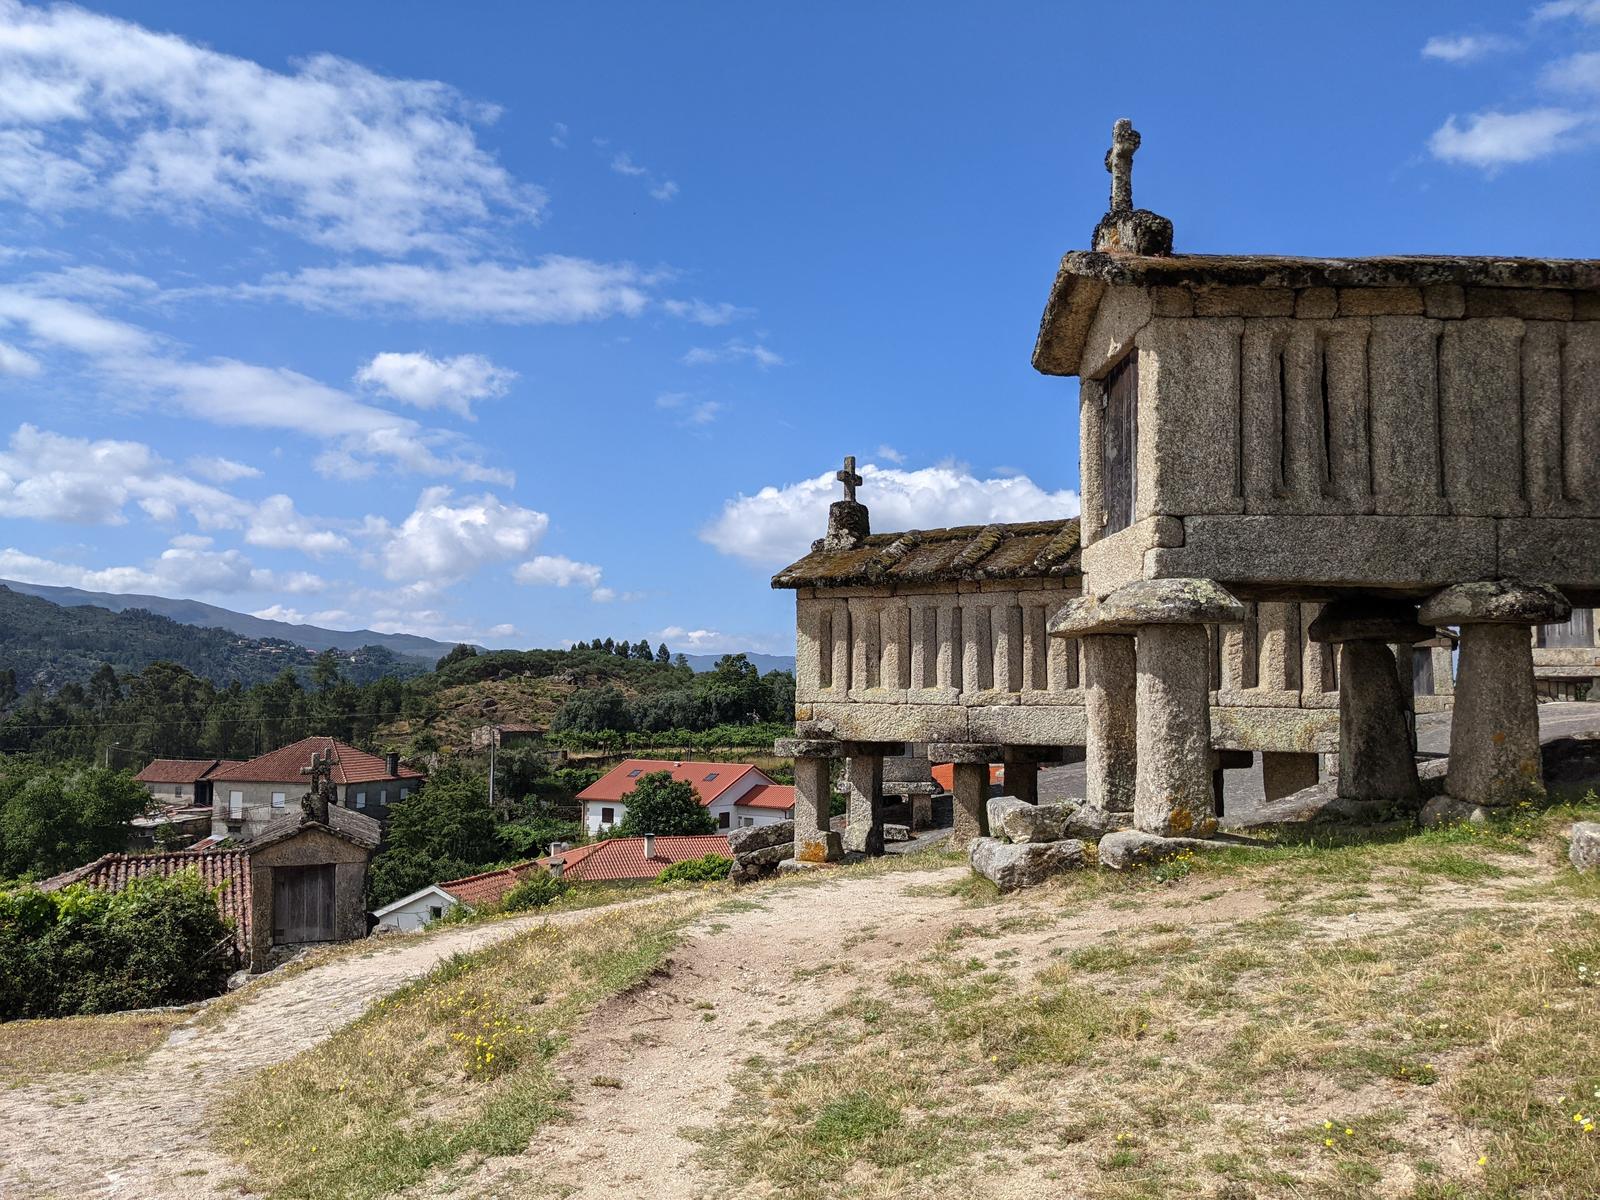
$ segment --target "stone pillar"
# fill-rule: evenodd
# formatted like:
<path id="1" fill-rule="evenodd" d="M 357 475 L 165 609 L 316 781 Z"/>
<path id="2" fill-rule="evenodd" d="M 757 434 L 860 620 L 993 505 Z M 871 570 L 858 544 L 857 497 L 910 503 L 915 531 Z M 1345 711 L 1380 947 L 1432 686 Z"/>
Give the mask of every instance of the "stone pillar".
<path id="1" fill-rule="evenodd" d="M 911 811 L 910 822 L 910 829 L 914 832 L 920 832 L 930 829 L 933 823 L 932 810 L 932 796 L 924 793 L 913 793 L 908 797 Z"/>
<path id="2" fill-rule="evenodd" d="M 1314 753 L 1262 752 L 1262 775 L 1264 795 L 1268 803 L 1316 784 L 1319 778 L 1319 755 Z"/>
<path id="3" fill-rule="evenodd" d="M 1136 685 L 1138 766 L 1134 808 L 1134 828 L 1161 836 L 1206 836 L 1215 831 L 1216 819 L 1212 785 L 1209 710 L 1209 651 L 1205 627 L 1199 624 L 1151 624 L 1139 629 L 1136 649 L 1137 681 Z"/>
<path id="4" fill-rule="evenodd" d="M 973 838 L 989 835 L 987 816 L 987 802 L 989 795 L 989 767 L 988 763 L 958 762 L 953 765 L 954 826 L 950 843 L 950 849 L 965 852 Z"/>
<path id="5" fill-rule="evenodd" d="M 1460 626 L 1459 667 L 1455 685 L 1447 791 L 1453 799 L 1475 805 L 1508 805 L 1544 793 L 1530 626 L 1566 621 L 1572 608 L 1559 591 L 1550 585 L 1508 580 L 1456 584 L 1434 595 L 1422 607 L 1423 621 Z"/>
<path id="6" fill-rule="evenodd" d="M 1447 645 L 1435 645 L 1430 648 L 1434 681 L 1434 696 L 1451 696 L 1454 691 L 1454 679 L 1453 646 Z"/>
<path id="7" fill-rule="evenodd" d="M 1038 787 L 1039 765 L 1038 761 L 1013 761 L 1008 759 L 1004 766 L 1004 794 L 1031 804 L 1038 804 Z"/>
<path id="8" fill-rule="evenodd" d="M 795 788 L 793 857 L 799 862 L 817 863 L 838 861 L 842 854 L 842 843 L 839 835 L 830 829 L 831 781 L 833 753 L 836 748 L 833 744 L 809 739 L 780 739 L 775 746 L 777 754 L 794 757 Z"/>
<path id="9" fill-rule="evenodd" d="M 1390 648 L 1395 660 L 1397 677 L 1407 716 L 1407 724 L 1411 753 L 1415 755 L 1417 748 L 1414 657 L 1416 651 L 1413 645 L 1401 642 L 1392 644 Z"/>
<path id="10" fill-rule="evenodd" d="M 1134 714 L 1136 759 L 1133 786 L 1133 821 L 1136 829 L 1158 835 L 1207 836 L 1216 830 L 1210 738 L 1210 658 L 1206 625 L 1243 621 L 1245 607 L 1216 581 L 1196 578 L 1168 578 L 1130 582 L 1103 597 L 1081 596 L 1067 603 L 1050 622 L 1052 635 L 1083 638 L 1087 667 L 1086 704 L 1106 706 L 1097 720 L 1095 707 L 1087 708 L 1091 802 L 1107 776 L 1096 779 L 1096 766 L 1115 774 L 1119 790 L 1128 776 L 1124 764 L 1105 755 L 1108 747 L 1118 743 L 1127 730 L 1125 701 L 1116 694 L 1126 676 L 1126 660 L 1116 643 L 1134 634 Z"/>
<path id="11" fill-rule="evenodd" d="M 847 805 L 847 825 L 843 837 L 843 850 L 878 856 L 884 853 L 882 806 L 883 760 L 882 754 L 858 754 L 851 754 L 846 762 L 845 776 Z"/>
<path id="12" fill-rule="evenodd" d="M 1420 798 L 1413 742 L 1410 669 L 1406 661 L 1404 687 L 1393 644 L 1410 645 L 1433 637 L 1433 630 L 1418 623 L 1413 606 L 1403 601 L 1362 597 L 1337 599 L 1322 610 L 1307 632 L 1313 641 L 1339 646 L 1339 700 L 1340 726 L 1338 796 L 1357 800 L 1412 802 Z"/>
<path id="13" fill-rule="evenodd" d="M 1084 694 L 1087 740 L 1085 763 L 1087 804 L 1111 812 L 1132 812 L 1136 785 L 1137 749 L 1136 716 L 1136 658 L 1134 637 L 1121 634 L 1083 636 L 1084 674 Z"/>

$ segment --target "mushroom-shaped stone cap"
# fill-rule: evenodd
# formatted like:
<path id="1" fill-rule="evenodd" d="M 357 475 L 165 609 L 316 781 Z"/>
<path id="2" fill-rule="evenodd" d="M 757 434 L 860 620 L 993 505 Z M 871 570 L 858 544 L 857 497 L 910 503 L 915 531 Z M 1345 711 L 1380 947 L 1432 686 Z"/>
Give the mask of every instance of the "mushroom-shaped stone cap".
<path id="1" fill-rule="evenodd" d="M 1437 592 L 1422 605 L 1419 619 L 1431 625 L 1497 624 L 1544 624 L 1565 622 L 1571 615 L 1572 606 L 1559 590 L 1548 584 L 1511 579 L 1459 583 Z"/>
<path id="2" fill-rule="evenodd" d="M 1098 634 L 1133 633 L 1145 625 L 1225 623 L 1242 621 L 1246 615 L 1242 604 L 1216 581 L 1202 578 L 1172 578 L 1134 581 L 1102 597 L 1082 596 L 1068 603 L 1051 620 L 1049 631 L 1054 636 L 1075 637 Z"/>
<path id="3" fill-rule="evenodd" d="M 1307 635 L 1311 641 L 1327 644 L 1361 641 L 1412 644 L 1436 637 L 1436 629 L 1418 622 L 1415 608 L 1406 602 L 1365 597 L 1340 598 L 1327 604 L 1308 628 Z"/>

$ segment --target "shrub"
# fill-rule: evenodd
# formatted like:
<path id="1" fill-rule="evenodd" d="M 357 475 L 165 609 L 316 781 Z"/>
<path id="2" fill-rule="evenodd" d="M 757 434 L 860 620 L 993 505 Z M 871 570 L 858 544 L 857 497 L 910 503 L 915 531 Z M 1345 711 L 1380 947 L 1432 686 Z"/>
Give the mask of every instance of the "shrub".
<path id="1" fill-rule="evenodd" d="M 698 794 L 692 784 L 673 778 L 671 772 L 664 770 L 643 774 L 625 798 L 627 812 L 616 830 L 617 836 L 710 834 L 716 832 L 716 823 L 710 812 L 701 805 Z"/>
<path id="2" fill-rule="evenodd" d="M 536 870 L 529 874 L 511 888 L 503 897 L 500 904 L 501 911 L 508 912 L 525 911 L 546 906 L 562 897 L 571 888 L 567 882 L 560 880 L 541 870 Z"/>
<path id="3" fill-rule="evenodd" d="M 233 940 L 216 907 L 214 896 L 194 871 L 167 877 L 153 876 L 132 881 L 122 892 L 110 893 L 77 884 L 49 894 L 30 887 L 0 893 L 0 1020 L 87 1014 L 192 1002 L 221 993 L 236 960 Z"/>
<path id="4" fill-rule="evenodd" d="M 712 852 L 698 859 L 685 860 L 668 866 L 657 877 L 658 883 L 672 883 L 679 882 L 700 883 L 726 881 L 733 865 L 732 858 Z"/>

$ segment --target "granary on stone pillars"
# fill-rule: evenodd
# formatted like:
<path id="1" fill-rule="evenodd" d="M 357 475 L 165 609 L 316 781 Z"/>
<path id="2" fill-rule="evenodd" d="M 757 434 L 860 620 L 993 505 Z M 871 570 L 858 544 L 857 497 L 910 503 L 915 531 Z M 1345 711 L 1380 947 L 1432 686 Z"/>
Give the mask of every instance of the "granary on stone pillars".
<path id="1" fill-rule="evenodd" d="M 1540 786 L 1533 662 L 1534 627 L 1568 621 L 1572 606 L 1600 603 L 1600 262 L 1448 256 L 1346 259 L 1174 254 L 1171 222 L 1132 207 L 1132 160 L 1139 136 L 1119 121 L 1109 156 L 1113 201 L 1088 250 L 1065 255 L 1048 299 L 1033 360 L 1039 372 L 1080 378 L 1083 596 L 1052 616 L 1050 632 L 1082 646 L 1088 763 L 1105 765 L 1096 787 L 1107 797 L 1134 790 L 1137 827 L 1156 833 L 1205 831 L 1210 769 L 1206 748 L 1250 741 L 1265 713 L 1213 710 L 1197 681 L 1207 672 L 1205 626 L 1257 613 L 1255 636 L 1304 645 L 1296 685 L 1336 696 L 1341 795 L 1412 802 L 1419 794 L 1412 748 L 1416 652 L 1439 649 L 1439 626 L 1460 631 L 1448 792 L 1468 804 L 1502 803 Z M 1224 624 L 1223 655 L 1244 627 Z"/>

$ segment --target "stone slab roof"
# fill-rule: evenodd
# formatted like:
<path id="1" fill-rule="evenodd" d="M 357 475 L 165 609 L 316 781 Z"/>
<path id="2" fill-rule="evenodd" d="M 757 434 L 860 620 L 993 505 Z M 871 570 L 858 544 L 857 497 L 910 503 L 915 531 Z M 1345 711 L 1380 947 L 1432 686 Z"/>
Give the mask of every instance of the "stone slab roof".
<path id="1" fill-rule="evenodd" d="M 1061 520 L 960 527 L 870 535 L 856 548 L 837 550 L 817 549 L 772 577 L 773 588 L 874 586 L 1058 577 L 1081 574 L 1078 518 Z"/>
<path id="2" fill-rule="evenodd" d="M 328 819 L 325 825 L 312 820 L 302 811 L 285 813 L 266 825 L 248 844 L 251 849 L 258 849 L 297 835 L 304 829 L 322 828 L 339 837 L 370 850 L 380 845 L 382 828 L 379 822 L 363 813 L 332 803 L 328 810 Z"/>
<path id="3" fill-rule="evenodd" d="M 1190 286 L 1298 289 L 1314 287 L 1366 288 L 1430 286 L 1448 284 L 1498 288 L 1600 291 L 1600 260 L 1518 258 L 1474 256 L 1394 256 L 1363 258 L 1318 258 L 1260 255 L 1193 255 L 1151 256 L 1076 250 L 1064 255 L 1045 310 L 1033 359 L 1035 368 L 1045 374 L 1070 375 L 1077 373 L 1079 356 L 1101 296 L 1108 286 Z"/>

